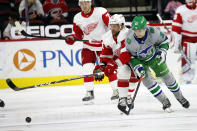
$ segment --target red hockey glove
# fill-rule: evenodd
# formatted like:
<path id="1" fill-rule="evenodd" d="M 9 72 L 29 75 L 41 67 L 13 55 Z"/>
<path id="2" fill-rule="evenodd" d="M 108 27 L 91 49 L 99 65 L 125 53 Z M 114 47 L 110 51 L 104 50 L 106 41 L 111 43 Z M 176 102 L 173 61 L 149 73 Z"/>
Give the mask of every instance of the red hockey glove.
<path id="1" fill-rule="evenodd" d="M 105 67 L 104 65 L 96 65 L 94 71 L 93 72 L 95 80 L 96 81 L 102 81 L 104 77 L 104 72 L 103 74 Z"/>
<path id="2" fill-rule="evenodd" d="M 107 77 L 114 74 L 114 72 L 117 68 L 118 66 L 114 60 L 112 60 L 108 62 L 104 72 L 105 72 L 105 74 Z"/>
<path id="3" fill-rule="evenodd" d="M 75 41 L 75 37 L 72 33 L 71 35 L 67 35 L 65 39 L 65 42 L 70 45 L 73 45 Z"/>

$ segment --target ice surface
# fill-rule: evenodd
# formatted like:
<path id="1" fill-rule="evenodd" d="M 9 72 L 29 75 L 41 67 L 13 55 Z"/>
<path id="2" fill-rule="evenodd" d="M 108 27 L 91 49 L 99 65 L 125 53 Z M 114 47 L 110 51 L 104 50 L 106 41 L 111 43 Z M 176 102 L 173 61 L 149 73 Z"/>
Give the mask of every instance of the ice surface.
<path id="1" fill-rule="evenodd" d="M 83 86 L 50 87 L 36 88 L 17 92 L 9 89 L 0 90 L 0 98 L 4 100 L 6 104 L 6 108 L 0 109 L 0 131 L 128 131 L 126 130 L 133 131 L 197 131 L 197 85 L 181 85 L 181 88 L 186 98 L 190 101 L 191 105 L 190 109 L 184 109 L 176 100 L 171 92 L 166 87 L 162 85 L 163 90 L 171 101 L 174 112 L 170 113 L 167 113 L 162 110 L 162 106 L 148 91 L 144 86 L 141 86 L 137 95 L 134 108 L 129 116 L 124 115 L 120 115 L 120 112 L 117 108 L 117 101 L 111 101 L 110 99 L 112 92 L 108 84 L 95 86 L 95 100 L 93 105 L 85 105 L 81 100 L 85 93 Z M 32 123 L 26 123 L 24 119 L 28 116 L 32 118 Z"/>

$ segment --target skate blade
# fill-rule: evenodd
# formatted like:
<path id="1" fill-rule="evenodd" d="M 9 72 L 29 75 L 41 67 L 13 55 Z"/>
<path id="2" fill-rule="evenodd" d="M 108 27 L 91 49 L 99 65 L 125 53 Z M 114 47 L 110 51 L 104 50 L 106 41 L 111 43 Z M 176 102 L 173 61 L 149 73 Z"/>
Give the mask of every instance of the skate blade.
<path id="1" fill-rule="evenodd" d="M 170 108 L 166 108 L 164 111 L 168 113 L 170 113 L 175 112 Z"/>
<path id="2" fill-rule="evenodd" d="M 124 115 L 129 115 L 129 111 L 118 108 L 120 112 L 121 111 L 120 115 L 121 113 L 121 115 L 126 114 Z"/>
<path id="3" fill-rule="evenodd" d="M 83 104 L 86 105 L 93 105 L 94 103 L 94 101 L 92 100 L 88 101 L 83 101 Z"/>
<path id="4" fill-rule="evenodd" d="M 120 98 L 118 97 L 111 97 L 111 101 L 118 100 Z"/>

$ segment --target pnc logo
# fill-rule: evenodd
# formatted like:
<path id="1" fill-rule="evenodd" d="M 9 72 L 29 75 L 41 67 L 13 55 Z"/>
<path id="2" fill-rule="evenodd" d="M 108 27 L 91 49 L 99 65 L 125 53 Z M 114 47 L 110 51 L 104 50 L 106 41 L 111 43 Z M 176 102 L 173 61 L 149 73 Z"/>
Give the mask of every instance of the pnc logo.
<path id="1" fill-rule="evenodd" d="M 15 53 L 13 61 L 16 68 L 21 71 L 27 71 L 31 70 L 34 66 L 36 62 L 36 58 L 33 52 L 27 49 L 22 49 L 20 50 Z"/>

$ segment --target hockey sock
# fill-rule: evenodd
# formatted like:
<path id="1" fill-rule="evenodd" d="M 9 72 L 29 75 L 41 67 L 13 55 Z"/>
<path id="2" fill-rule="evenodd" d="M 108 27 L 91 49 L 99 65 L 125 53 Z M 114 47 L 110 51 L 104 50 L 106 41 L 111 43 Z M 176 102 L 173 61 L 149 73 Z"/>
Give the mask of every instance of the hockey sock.
<path id="1" fill-rule="evenodd" d="M 129 81 L 127 80 L 118 80 L 118 86 L 119 98 L 123 97 L 127 97 L 128 93 L 129 85 Z"/>
<path id="2" fill-rule="evenodd" d="M 155 99 L 156 97 L 162 104 L 163 102 L 166 98 L 167 98 L 163 92 L 161 88 L 158 84 L 157 81 L 154 85 L 147 89 L 154 95 Z"/>
<path id="3" fill-rule="evenodd" d="M 180 88 L 177 82 L 176 81 L 171 85 L 167 85 L 168 89 L 173 93 L 176 98 L 176 99 L 180 99 L 183 98 Z"/>

